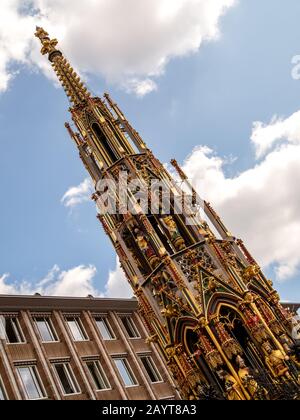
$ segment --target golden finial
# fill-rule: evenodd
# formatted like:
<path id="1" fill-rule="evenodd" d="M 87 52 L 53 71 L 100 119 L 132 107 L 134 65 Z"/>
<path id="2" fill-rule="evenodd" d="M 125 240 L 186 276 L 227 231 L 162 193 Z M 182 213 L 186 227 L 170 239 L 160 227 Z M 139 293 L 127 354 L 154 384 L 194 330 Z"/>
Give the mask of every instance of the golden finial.
<path id="1" fill-rule="evenodd" d="M 56 48 L 58 43 L 57 39 L 51 39 L 48 33 L 44 29 L 40 27 L 36 27 L 35 35 L 41 42 L 42 46 L 41 53 L 44 55 L 48 54 L 49 61 L 51 62 L 54 70 L 66 93 L 70 100 L 74 105 L 78 105 L 89 98 L 90 94 L 85 87 L 80 78 L 68 62 L 63 56 L 62 52 Z"/>
<path id="2" fill-rule="evenodd" d="M 36 31 L 35 36 L 40 39 L 41 43 L 42 43 L 42 47 L 41 51 L 42 55 L 49 54 L 50 54 L 56 51 L 56 47 L 58 43 L 57 39 L 53 39 L 51 40 L 48 33 L 42 28 L 40 27 L 36 27 Z"/>
<path id="3" fill-rule="evenodd" d="M 188 180 L 188 177 L 187 176 L 179 165 L 177 161 L 174 159 L 172 159 L 171 162 L 172 165 L 175 169 L 180 177 L 182 181 L 184 181 Z"/>
<path id="4" fill-rule="evenodd" d="M 37 26 L 36 29 L 36 31 L 35 36 L 41 40 L 50 36 L 49 35 L 43 28 Z"/>

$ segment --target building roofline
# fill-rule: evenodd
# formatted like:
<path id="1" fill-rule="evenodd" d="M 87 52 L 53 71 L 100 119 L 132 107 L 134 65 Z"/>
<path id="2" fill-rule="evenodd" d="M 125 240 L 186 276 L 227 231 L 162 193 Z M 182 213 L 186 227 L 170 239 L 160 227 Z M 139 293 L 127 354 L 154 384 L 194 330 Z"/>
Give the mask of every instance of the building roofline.
<path id="1" fill-rule="evenodd" d="M 0 295 L 0 311 L 32 310 L 39 311 L 61 310 L 68 311 L 75 311 L 90 310 L 96 312 L 105 312 L 110 310 L 119 311 L 134 311 L 138 309 L 138 304 L 136 298 L 126 299 L 107 298 L 87 297 L 83 298 L 75 297 L 43 296 L 37 294 L 32 296 L 20 295 Z"/>
<path id="2" fill-rule="evenodd" d="M 106 298 L 89 296 L 87 297 L 75 297 L 53 296 L 42 296 L 38 294 L 32 295 L 0 295 L 0 312 L 11 311 L 29 310 L 36 311 L 47 311 L 58 310 L 74 312 L 85 310 L 89 310 L 94 312 L 121 311 L 136 311 L 138 308 L 138 303 L 136 298 Z M 300 308 L 300 303 L 290 302 L 282 302 L 283 306 L 297 312 Z"/>
<path id="3" fill-rule="evenodd" d="M 290 302 L 282 302 L 282 304 L 285 308 L 289 308 L 291 311 L 296 312 L 300 309 L 300 303 Z"/>

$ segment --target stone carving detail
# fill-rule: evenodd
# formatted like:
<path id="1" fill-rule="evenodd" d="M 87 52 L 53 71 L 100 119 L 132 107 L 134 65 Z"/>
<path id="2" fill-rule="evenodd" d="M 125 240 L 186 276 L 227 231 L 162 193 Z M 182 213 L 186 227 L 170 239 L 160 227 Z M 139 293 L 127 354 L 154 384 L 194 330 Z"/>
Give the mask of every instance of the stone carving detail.
<path id="1" fill-rule="evenodd" d="M 204 268 L 208 271 L 212 272 L 217 269 L 214 263 L 212 257 L 208 253 L 205 248 L 205 246 L 199 246 L 199 247 L 191 251 L 190 250 L 180 256 L 176 258 L 176 261 L 179 265 L 181 269 L 186 276 L 190 282 L 197 281 L 198 271 L 198 267 Z"/>
<path id="2" fill-rule="evenodd" d="M 150 187 L 152 182 L 161 179 L 161 174 L 159 174 L 155 167 L 149 162 L 149 158 L 148 155 L 142 155 L 138 156 L 133 157 L 133 163 L 140 174 L 141 176 L 149 187 Z"/>

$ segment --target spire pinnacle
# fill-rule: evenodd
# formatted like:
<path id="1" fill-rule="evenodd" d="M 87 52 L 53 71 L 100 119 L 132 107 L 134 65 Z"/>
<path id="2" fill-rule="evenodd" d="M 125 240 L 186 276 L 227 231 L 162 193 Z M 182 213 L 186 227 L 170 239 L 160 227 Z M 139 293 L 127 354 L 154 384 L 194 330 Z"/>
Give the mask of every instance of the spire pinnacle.
<path id="1" fill-rule="evenodd" d="M 50 40 L 49 35 L 43 28 L 39 27 L 36 27 L 36 31 L 35 36 L 40 39 L 41 43 L 42 43 L 42 47 L 41 51 L 42 55 L 49 54 L 50 54 L 56 51 L 56 47 L 58 43 L 59 42 L 55 39 Z"/>
<path id="2" fill-rule="evenodd" d="M 51 39 L 48 33 L 44 29 L 40 27 L 36 27 L 36 31 L 35 36 L 40 40 L 42 45 L 41 54 L 44 55 L 48 54 L 48 58 L 51 63 L 53 68 L 67 95 L 72 104 L 76 106 L 85 101 L 90 97 L 90 94 L 78 75 L 63 55 L 61 51 L 56 48 L 58 44 L 57 39 Z"/>

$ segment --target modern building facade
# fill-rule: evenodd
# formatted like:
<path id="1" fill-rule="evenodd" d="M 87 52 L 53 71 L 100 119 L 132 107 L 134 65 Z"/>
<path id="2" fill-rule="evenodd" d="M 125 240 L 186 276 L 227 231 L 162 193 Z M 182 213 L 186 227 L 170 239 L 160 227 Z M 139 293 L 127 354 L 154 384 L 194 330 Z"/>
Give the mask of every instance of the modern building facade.
<path id="1" fill-rule="evenodd" d="M 91 297 L 82 299 L 45 297 L 36 296 L 0 296 L 0 400 L 37 400 L 42 399 L 65 400 L 140 400 L 179 399 L 165 364 L 154 345 L 146 342 L 148 334 L 137 310 L 138 306 L 136 299 L 127 300 L 99 299 Z"/>
<path id="2" fill-rule="evenodd" d="M 37 28 L 36 35 L 42 45 L 41 53 L 47 56 L 70 101 L 73 126 L 65 125 L 79 152 L 80 157 L 95 185 L 94 199 L 99 209 L 99 220 L 110 239 L 139 304 L 139 309 L 153 342 L 161 352 L 183 399 L 205 399 L 252 400 L 300 398 L 300 356 L 295 350 L 295 321 L 292 314 L 281 305 L 279 295 L 243 242 L 233 235 L 210 204 L 200 198 L 175 160 L 171 161 L 177 173 L 177 182 L 154 155 L 114 101 L 106 93 L 103 98 L 93 97 L 57 46 L 58 40 L 50 38 L 45 29 Z"/>

